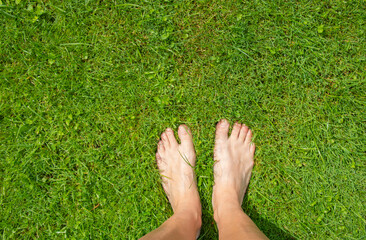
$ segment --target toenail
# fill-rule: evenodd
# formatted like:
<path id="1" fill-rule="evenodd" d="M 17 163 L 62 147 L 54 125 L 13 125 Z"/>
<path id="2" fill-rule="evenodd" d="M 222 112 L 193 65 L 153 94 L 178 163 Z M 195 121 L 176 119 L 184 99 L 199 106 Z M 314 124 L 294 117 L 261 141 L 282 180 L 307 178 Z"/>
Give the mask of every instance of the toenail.
<path id="1" fill-rule="evenodd" d="M 222 126 L 227 124 L 229 122 L 225 119 L 223 119 L 219 122 L 219 126 L 220 124 Z"/>

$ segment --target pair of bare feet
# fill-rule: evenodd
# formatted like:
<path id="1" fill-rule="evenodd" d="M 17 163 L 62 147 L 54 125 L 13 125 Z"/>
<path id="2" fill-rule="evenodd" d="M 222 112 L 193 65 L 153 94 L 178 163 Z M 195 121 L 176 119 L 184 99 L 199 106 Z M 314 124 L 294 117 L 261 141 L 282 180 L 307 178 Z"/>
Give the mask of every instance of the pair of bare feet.
<path id="1" fill-rule="evenodd" d="M 235 123 L 229 137 L 229 122 L 224 119 L 217 123 L 214 152 L 214 183 L 212 201 L 214 213 L 214 218 L 220 229 L 220 224 L 222 221 L 223 228 L 230 229 L 230 223 L 226 228 L 224 222 L 228 214 L 233 214 L 237 210 L 242 212 L 241 207 L 244 195 L 250 179 L 254 161 L 255 145 L 251 142 L 252 138 L 252 131 L 244 124 Z M 192 227 L 199 231 L 201 224 L 201 205 L 197 187 L 194 169 L 196 161 L 196 157 L 190 129 L 185 124 L 178 127 L 178 135 L 180 139 L 180 145 L 176 140 L 173 130 L 169 128 L 164 131 L 158 144 L 158 149 L 156 155 L 157 164 L 163 180 L 163 187 L 167 195 L 173 209 L 174 215 L 190 222 Z M 238 217 L 244 217 L 239 214 Z"/>

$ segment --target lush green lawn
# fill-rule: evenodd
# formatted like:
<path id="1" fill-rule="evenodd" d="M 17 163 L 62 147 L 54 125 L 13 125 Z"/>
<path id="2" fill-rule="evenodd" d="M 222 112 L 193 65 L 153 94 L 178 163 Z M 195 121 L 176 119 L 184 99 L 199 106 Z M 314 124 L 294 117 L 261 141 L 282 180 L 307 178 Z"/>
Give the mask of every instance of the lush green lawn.
<path id="1" fill-rule="evenodd" d="M 365 114 L 365 52 L 366 6 L 364 1 L 94 1 L 0 0 L 0 233 L 3 239 L 37 238 L 82 239 L 136 239 L 157 227 L 173 213 L 161 187 L 154 157 L 160 133 L 167 127 L 175 128 L 182 122 L 192 127 L 198 160 L 196 169 L 203 208 L 203 225 L 200 239 L 218 239 L 217 230 L 214 223 L 211 202 L 213 180 L 212 165 L 215 123 L 221 118 L 244 122 L 253 129 L 257 147 L 255 168 L 243 207 L 265 233 L 273 239 L 365 239 L 366 209 Z"/>

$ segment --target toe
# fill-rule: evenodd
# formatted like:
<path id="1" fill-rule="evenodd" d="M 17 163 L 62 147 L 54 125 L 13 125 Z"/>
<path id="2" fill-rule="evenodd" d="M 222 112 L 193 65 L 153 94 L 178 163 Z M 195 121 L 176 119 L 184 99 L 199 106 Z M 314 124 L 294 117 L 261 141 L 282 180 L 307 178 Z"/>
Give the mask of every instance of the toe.
<path id="1" fill-rule="evenodd" d="M 162 140 L 161 139 L 158 143 L 158 153 L 160 154 L 166 151 L 165 150 L 164 144 Z"/>
<path id="2" fill-rule="evenodd" d="M 162 158 L 161 157 L 159 153 L 157 151 L 156 153 L 156 159 L 157 161 L 161 161 Z"/>
<path id="3" fill-rule="evenodd" d="M 255 150 L 255 145 L 256 144 L 252 143 L 250 145 L 250 150 L 251 154 L 254 154 Z"/>
<path id="4" fill-rule="evenodd" d="M 227 140 L 228 136 L 229 126 L 229 122 L 225 119 L 223 119 L 217 124 L 216 129 L 216 141 L 223 141 Z"/>
<path id="5" fill-rule="evenodd" d="M 244 143 L 248 145 L 251 143 L 252 139 L 252 131 L 249 129 L 247 133 L 245 138 Z"/>
<path id="6" fill-rule="evenodd" d="M 239 139 L 243 142 L 244 142 L 249 128 L 244 124 L 242 124 L 242 126 L 240 130 L 239 137 Z"/>
<path id="7" fill-rule="evenodd" d="M 183 124 L 179 126 L 178 131 L 178 135 L 180 139 L 181 143 L 182 146 L 193 147 L 193 143 L 191 129 L 190 131 L 189 127 L 184 124 Z"/>
<path id="8" fill-rule="evenodd" d="M 160 172 L 161 173 L 167 169 L 167 165 L 163 158 L 159 153 L 160 152 L 156 152 L 156 156 L 155 154 L 156 159 L 156 163 L 158 168 Z"/>
<path id="9" fill-rule="evenodd" d="M 155 156 L 156 158 L 156 162 L 159 169 L 161 168 L 161 165 L 162 159 L 159 153 L 157 151 Z"/>
<path id="10" fill-rule="evenodd" d="M 168 136 L 166 132 L 163 132 L 161 135 L 161 139 L 165 147 L 167 147 L 171 144 L 170 143 Z"/>
<path id="11" fill-rule="evenodd" d="M 166 130 L 166 134 L 168 138 L 169 142 L 171 146 L 177 146 L 178 144 L 176 138 L 175 138 L 173 130 L 171 128 L 167 128 Z"/>
<path id="12" fill-rule="evenodd" d="M 237 122 L 236 122 L 233 127 L 232 132 L 230 137 L 234 139 L 236 139 L 240 136 L 239 135 L 241 128 L 241 124 Z"/>

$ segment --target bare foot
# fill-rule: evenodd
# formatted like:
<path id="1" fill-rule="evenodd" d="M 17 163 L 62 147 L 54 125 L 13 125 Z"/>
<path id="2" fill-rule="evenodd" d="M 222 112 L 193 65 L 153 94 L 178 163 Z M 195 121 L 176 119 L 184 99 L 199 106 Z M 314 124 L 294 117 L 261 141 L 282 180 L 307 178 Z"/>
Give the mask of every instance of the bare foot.
<path id="1" fill-rule="evenodd" d="M 217 124 L 216 131 L 216 135 L 214 153 L 214 158 L 215 162 L 214 167 L 214 182 L 212 203 L 214 211 L 214 216 L 216 220 L 225 206 L 231 205 L 241 207 L 242 201 L 250 179 L 252 170 L 254 163 L 253 159 L 255 150 L 255 145 L 251 142 L 252 134 L 251 130 L 243 124 L 235 123 L 230 136 L 228 138 L 229 124 L 227 120 L 223 119 Z"/>
<path id="2" fill-rule="evenodd" d="M 196 157 L 192 139 L 192 135 L 190 129 L 185 125 L 179 125 L 178 134 L 181 142 L 179 145 L 175 137 L 173 130 L 169 128 L 161 134 L 161 139 L 158 144 L 158 149 L 156 156 L 157 164 L 161 174 L 163 182 L 162 184 L 165 191 L 175 214 L 190 214 L 189 218 L 194 217 L 190 220 L 197 220 L 200 227 L 201 215 L 201 207 L 199 195 L 197 189 L 196 179 L 194 171 Z"/>

